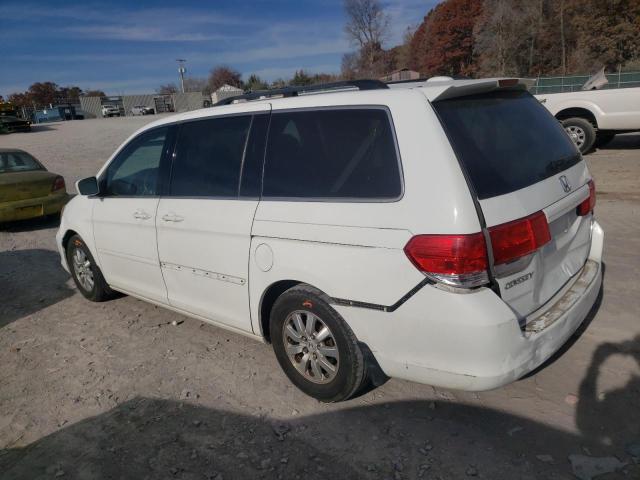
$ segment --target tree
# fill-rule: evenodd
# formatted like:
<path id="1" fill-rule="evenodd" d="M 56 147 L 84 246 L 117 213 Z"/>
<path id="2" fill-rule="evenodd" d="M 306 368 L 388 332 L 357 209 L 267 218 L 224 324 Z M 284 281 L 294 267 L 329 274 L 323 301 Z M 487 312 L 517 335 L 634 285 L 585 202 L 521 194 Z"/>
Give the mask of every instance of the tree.
<path id="1" fill-rule="evenodd" d="M 257 91 L 264 90 L 268 89 L 268 84 L 264 81 L 256 74 L 251 74 L 245 84 L 245 88 L 250 91 Z"/>
<path id="2" fill-rule="evenodd" d="M 206 94 L 212 93 L 208 91 L 208 83 L 205 78 L 193 77 L 188 77 L 184 79 L 184 86 L 185 92 L 202 92 Z"/>
<path id="3" fill-rule="evenodd" d="M 305 71 L 301 69 L 301 70 L 295 72 L 294 77 L 290 80 L 289 84 L 295 86 L 304 86 L 312 84 L 312 79 Z"/>
<path id="4" fill-rule="evenodd" d="M 384 12 L 380 2 L 376 0 L 344 0 L 344 8 L 347 18 L 347 23 L 345 27 L 345 31 L 351 42 L 359 48 L 358 70 L 365 70 L 370 74 L 380 74 L 380 62 L 383 42 L 389 34 L 389 16 Z"/>
<path id="5" fill-rule="evenodd" d="M 413 69 L 429 75 L 470 75 L 474 73 L 474 30 L 477 21 L 482 11 L 482 2 L 475 0 L 447 0 L 437 6 L 428 13 L 423 22 L 418 28 L 412 38 L 410 46 L 410 62 Z"/>
<path id="6" fill-rule="evenodd" d="M 88 90 L 83 93 L 83 96 L 90 97 L 106 97 L 106 95 L 103 91 L 99 90 Z"/>
<path id="7" fill-rule="evenodd" d="M 174 94 L 179 92 L 179 90 L 176 84 L 174 83 L 167 83 L 169 84 L 162 85 L 155 91 L 159 94 L 166 95 Z"/>
<path id="8" fill-rule="evenodd" d="M 52 82 L 46 81 L 48 82 L 37 82 L 31 85 L 28 91 L 32 101 L 39 105 L 47 105 L 57 103 L 56 101 L 58 97 L 58 85 Z"/>
<path id="9" fill-rule="evenodd" d="M 211 71 L 208 80 L 208 85 L 211 91 L 214 92 L 225 84 L 236 87 L 242 88 L 243 86 L 240 72 L 237 71 L 228 66 L 223 65 L 215 67 Z"/>

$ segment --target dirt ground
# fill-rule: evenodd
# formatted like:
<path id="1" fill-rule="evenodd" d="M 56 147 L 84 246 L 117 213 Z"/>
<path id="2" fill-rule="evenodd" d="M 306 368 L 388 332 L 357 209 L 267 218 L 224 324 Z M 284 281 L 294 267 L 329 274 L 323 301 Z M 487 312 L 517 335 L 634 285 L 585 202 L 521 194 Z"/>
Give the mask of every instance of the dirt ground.
<path id="1" fill-rule="evenodd" d="M 411 479 L 415 478 L 558 479 L 584 477 L 640 479 L 640 135 L 626 135 L 586 158 L 598 188 L 596 215 L 606 232 L 605 249 L 606 272 L 602 300 L 593 311 L 579 337 L 533 375 L 498 390 L 473 394 L 394 380 L 358 398 L 340 404 L 324 405 L 296 391 L 280 370 L 270 347 L 128 297 L 101 304 L 88 303 L 76 290 L 59 263 L 54 240 L 56 221 L 29 221 L 0 227 L 0 479 L 169 479 L 334 478 Z M 76 179 L 94 174 L 120 142 L 153 116 L 76 121 L 36 127 L 32 133 L 0 136 L 0 147 L 16 146 L 30 151 L 51 170 L 64 175 L 70 192 Z"/>

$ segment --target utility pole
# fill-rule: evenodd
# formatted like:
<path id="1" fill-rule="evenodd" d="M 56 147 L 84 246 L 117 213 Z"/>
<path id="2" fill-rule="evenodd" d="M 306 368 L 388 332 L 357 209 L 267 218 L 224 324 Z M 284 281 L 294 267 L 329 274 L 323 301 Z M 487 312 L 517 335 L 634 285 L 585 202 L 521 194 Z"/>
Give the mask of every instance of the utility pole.
<path id="1" fill-rule="evenodd" d="M 184 65 L 186 63 L 186 59 L 176 59 L 179 65 L 178 70 L 180 77 L 181 85 L 181 89 L 182 93 L 185 93 L 184 80 L 184 74 L 186 73 L 186 69 Z"/>

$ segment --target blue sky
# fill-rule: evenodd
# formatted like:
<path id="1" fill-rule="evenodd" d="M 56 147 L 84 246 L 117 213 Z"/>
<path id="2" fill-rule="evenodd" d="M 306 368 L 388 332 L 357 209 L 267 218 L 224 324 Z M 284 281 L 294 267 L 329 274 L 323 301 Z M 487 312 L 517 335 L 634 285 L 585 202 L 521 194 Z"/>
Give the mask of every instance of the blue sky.
<path id="1" fill-rule="evenodd" d="M 339 72 L 342 55 L 353 49 L 343 31 L 345 20 L 341 0 L 219 1 L 132 1 L 120 0 L 102 3 L 57 1 L 0 0 L 0 62 L 0 95 L 23 91 L 36 81 L 52 81 L 62 86 L 77 85 L 84 89 L 102 89 L 108 94 L 153 92 L 160 84 L 178 81 L 176 58 L 187 58 L 187 75 L 205 77 L 213 65 L 227 64 L 242 72 L 245 78 L 253 72 L 268 80 L 290 76 L 297 69 L 302 68 L 311 72 Z M 399 43 L 407 26 L 419 24 L 426 13 L 439 0 L 382 0 L 386 10 L 391 17 L 391 31 L 386 47 Z"/>

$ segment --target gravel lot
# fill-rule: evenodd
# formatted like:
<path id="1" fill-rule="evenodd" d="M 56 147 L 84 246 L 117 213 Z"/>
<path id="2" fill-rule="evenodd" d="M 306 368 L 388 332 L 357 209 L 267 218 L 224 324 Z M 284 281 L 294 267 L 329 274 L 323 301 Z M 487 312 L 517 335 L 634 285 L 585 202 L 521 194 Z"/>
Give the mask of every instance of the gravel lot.
<path id="1" fill-rule="evenodd" d="M 60 266 L 54 243 L 55 221 L 32 221 L 0 226 L 0 479 L 70 478 L 89 479 L 371 478 L 375 479 L 450 478 L 592 478 L 590 473 L 617 470 L 597 478 L 640 478 L 640 135 L 625 135 L 586 158 L 599 190 L 596 215 L 606 231 L 604 295 L 577 339 L 535 374 L 499 390 L 474 394 L 440 389 L 394 380 L 356 399 L 337 405 L 323 405 L 297 391 L 280 371 L 270 347 L 127 297 L 101 304 L 91 304 L 80 295 Z M 155 116 L 77 121 L 35 127 L 32 133 L 0 136 L 0 146 L 27 149 L 52 170 L 65 176 L 69 191 L 77 179 L 94 174 L 122 140 Z"/>

